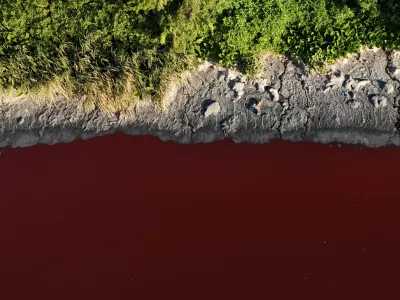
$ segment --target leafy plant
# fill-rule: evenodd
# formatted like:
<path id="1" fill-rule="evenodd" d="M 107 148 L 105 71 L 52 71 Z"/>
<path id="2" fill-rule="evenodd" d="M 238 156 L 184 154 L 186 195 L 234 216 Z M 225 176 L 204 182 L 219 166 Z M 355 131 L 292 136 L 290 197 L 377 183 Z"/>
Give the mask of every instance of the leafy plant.
<path id="1" fill-rule="evenodd" d="M 197 58 L 210 59 L 227 66 L 239 63 L 249 75 L 256 76 L 260 66 L 257 58 L 260 53 L 271 51 L 288 54 L 315 65 L 358 50 L 361 45 L 376 46 L 394 49 L 400 49 L 400 2 L 396 0 L 68 0 L 0 0 L 0 86 L 4 89 L 12 87 L 25 94 L 45 86 L 61 89 L 70 95 L 86 93 L 104 101 L 121 96 L 125 100 L 156 95 L 159 88 L 174 74 L 193 67 Z"/>

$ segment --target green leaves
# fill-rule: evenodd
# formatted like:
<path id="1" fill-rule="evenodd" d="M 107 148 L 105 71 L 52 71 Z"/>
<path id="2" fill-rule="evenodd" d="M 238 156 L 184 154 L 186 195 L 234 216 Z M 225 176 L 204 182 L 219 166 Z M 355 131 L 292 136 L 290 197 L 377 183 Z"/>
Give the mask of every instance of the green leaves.
<path id="1" fill-rule="evenodd" d="M 260 52 L 271 49 L 289 53 L 311 63 L 332 60 L 348 53 L 358 50 L 361 45 L 375 45 L 395 47 L 399 48 L 400 30 L 400 17 L 395 26 L 386 22 L 386 15 L 393 19 L 393 15 L 400 16 L 400 4 L 396 6 L 393 0 L 390 9 L 386 3 L 373 0 L 359 0 L 357 4 L 339 5 L 333 0 L 272 0 L 268 1 L 246 0 L 238 0 L 223 12 L 223 22 L 217 22 L 214 38 L 218 39 L 212 42 L 218 50 L 221 60 L 230 63 L 233 52 L 237 53 L 237 57 L 251 56 Z M 397 14 L 392 11 L 395 7 Z M 391 27 L 396 29 L 387 30 Z"/>
<path id="2" fill-rule="evenodd" d="M 214 59 L 227 66 L 241 62 L 248 74 L 257 72 L 259 65 L 256 58 L 259 53 L 271 50 L 292 55 L 312 63 L 333 60 L 349 52 L 355 51 L 362 45 L 374 45 L 400 49 L 400 2 L 396 0 L 356 0 L 352 1 L 320 0 L 68 0 L 14 0 L 0 6 L 0 83 L 4 88 L 11 85 L 28 87 L 44 83 L 61 74 L 72 74 L 79 83 L 92 80 L 93 74 L 108 74 L 116 77 L 123 73 L 125 61 L 137 60 L 136 64 L 132 63 L 138 90 L 153 93 L 158 89 L 162 78 L 188 65 L 186 58 L 195 56 L 206 59 Z"/>

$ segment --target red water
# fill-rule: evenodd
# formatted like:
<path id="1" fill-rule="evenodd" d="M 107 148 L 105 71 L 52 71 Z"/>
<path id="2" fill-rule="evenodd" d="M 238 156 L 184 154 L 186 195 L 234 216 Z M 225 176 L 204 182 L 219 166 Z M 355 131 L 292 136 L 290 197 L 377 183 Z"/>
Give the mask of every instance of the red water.
<path id="1" fill-rule="evenodd" d="M 160 142 L 157 138 L 116 135 L 63 145 L 4 150 L 0 157 L 0 299 L 46 300 L 79 299 L 172 299 L 176 300 L 215 299 L 323 299 L 400 299 L 400 199 L 397 194 L 399 189 L 400 149 L 365 149 L 307 144 L 274 143 L 266 145 L 232 144 L 228 142 L 200 145 L 181 145 Z"/>

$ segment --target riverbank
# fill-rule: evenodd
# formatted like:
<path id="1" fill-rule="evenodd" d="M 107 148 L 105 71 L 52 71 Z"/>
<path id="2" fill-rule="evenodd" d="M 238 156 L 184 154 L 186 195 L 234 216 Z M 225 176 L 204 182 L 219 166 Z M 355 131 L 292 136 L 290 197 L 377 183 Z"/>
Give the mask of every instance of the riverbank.
<path id="1" fill-rule="evenodd" d="M 319 74 L 304 65 L 282 56 L 266 55 L 262 71 L 256 79 L 249 79 L 238 71 L 220 67 L 210 63 L 203 63 L 196 72 L 185 74 L 179 82 L 171 83 L 165 95 L 166 100 L 162 107 L 150 101 L 143 101 L 122 111 L 105 112 L 96 107 L 86 107 L 83 99 L 65 99 L 61 95 L 55 100 L 42 102 L 25 96 L 17 96 L 17 91 L 1 98 L 0 111 L 0 147 L 24 147 L 40 144 L 68 143 L 74 140 L 106 135 L 119 131 L 132 135 L 154 135 L 165 141 L 176 141 L 180 143 L 204 143 L 231 138 L 235 142 L 265 143 L 272 140 L 311 141 L 323 143 L 336 142 L 351 144 L 361 144 L 369 147 L 400 146 L 398 101 L 400 94 L 400 52 L 386 52 L 381 48 L 363 50 L 338 61 Z"/>

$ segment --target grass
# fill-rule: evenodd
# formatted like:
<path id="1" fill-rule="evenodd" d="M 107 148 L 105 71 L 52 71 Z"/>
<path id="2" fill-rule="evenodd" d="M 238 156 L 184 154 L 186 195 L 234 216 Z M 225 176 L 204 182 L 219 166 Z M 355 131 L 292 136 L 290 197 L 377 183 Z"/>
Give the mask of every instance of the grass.
<path id="1" fill-rule="evenodd" d="M 0 87 L 4 93 L 27 94 L 38 99 L 55 99 L 61 95 L 69 99 L 84 96 L 88 107 L 111 111 L 121 110 L 138 100 L 152 99 L 159 102 L 170 92 L 171 82 L 179 80 L 179 74 L 196 66 L 198 58 L 213 60 L 225 66 L 240 63 L 249 75 L 255 76 L 260 69 L 259 56 L 267 51 L 290 55 L 314 66 L 333 61 L 364 46 L 375 46 L 391 49 L 400 49 L 400 3 L 395 0 L 180 0 L 0 0 Z"/>

